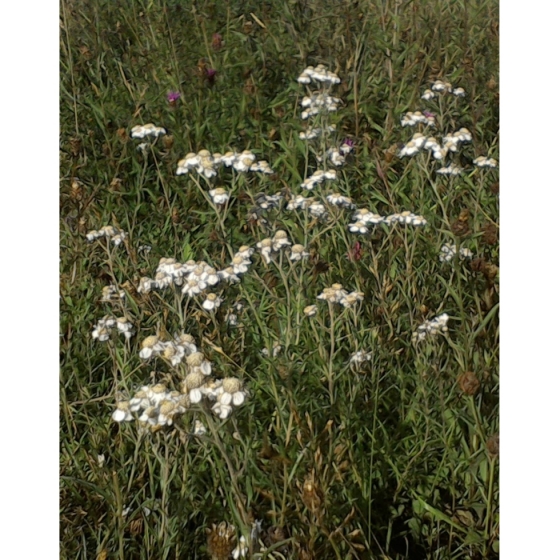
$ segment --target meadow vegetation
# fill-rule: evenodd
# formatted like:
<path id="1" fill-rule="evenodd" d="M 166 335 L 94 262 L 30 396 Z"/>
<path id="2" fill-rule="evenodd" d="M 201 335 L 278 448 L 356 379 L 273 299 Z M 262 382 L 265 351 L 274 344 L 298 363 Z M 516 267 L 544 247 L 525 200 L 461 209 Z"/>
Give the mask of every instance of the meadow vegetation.
<path id="1" fill-rule="evenodd" d="M 61 304 L 60 349 L 60 558 L 141 559 L 233 558 L 278 559 L 401 559 L 496 558 L 499 553 L 498 450 L 499 151 L 498 1 L 396 0 L 230 0 L 61 0 L 60 149 Z"/>

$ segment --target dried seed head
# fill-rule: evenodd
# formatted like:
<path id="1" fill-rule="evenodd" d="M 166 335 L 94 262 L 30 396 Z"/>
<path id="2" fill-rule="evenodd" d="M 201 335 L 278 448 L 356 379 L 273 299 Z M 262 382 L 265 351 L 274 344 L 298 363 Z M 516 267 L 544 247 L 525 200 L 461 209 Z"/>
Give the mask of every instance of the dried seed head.
<path id="1" fill-rule="evenodd" d="M 487 450 L 490 457 L 490 458 L 494 458 L 498 456 L 499 454 L 499 433 L 495 434 L 489 438 L 486 444 Z"/>
<path id="2" fill-rule="evenodd" d="M 131 535 L 136 536 L 142 533 L 143 529 L 143 519 L 141 518 L 131 520 L 129 528 Z"/>
<path id="3" fill-rule="evenodd" d="M 491 245 L 496 245 L 498 238 L 498 230 L 496 226 L 490 222 L 488 222 L 482 227 L 483 235 L 482 239 L 486 244 Z"/>
<path id="4" fill-rule="evenodd" d="M 471 396 L 475 395 L 478 391 L 480 387 L 480 382 L 476 376 L 474 372 L 468 371 L 459 375 L 458 380 L 459 386 L 462 392 L 467 395 Z"/>
<path id="5" fill-rule="evenodd" d="M 206 528 L 208 549 L 211 557 L 216 560 L 227 560 L 231 553 L 235 547 L 235 528 L 225 522 L 221 522 L 217 527 L 214 523 L 211 528 Z"/>

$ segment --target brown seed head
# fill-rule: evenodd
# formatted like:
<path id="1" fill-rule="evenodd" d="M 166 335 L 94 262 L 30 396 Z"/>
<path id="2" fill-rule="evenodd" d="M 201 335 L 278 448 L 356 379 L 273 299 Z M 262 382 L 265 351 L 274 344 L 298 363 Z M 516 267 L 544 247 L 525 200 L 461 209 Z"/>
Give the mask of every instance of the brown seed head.
<path id="1" fill-rule="evenodd" d="M 486 244 L 491 245 L 496 245 L 498 238 L 498 230 L 496 226 L 490 222 L 488 222 L 482 227 L 483 235 L 482 239 Z"/>
<path id="2" fill-rule="evenodd" d="M 207 538 L 208 550 L 212 558 L 216 560 L 227 560 L 235 547 L 235 529 L 230 525 L 225 522 L 221 522 L 217 527 L 214 523 L 211 528 L 206 528 Z"/>
<path id="3" fill-rule="evenodd" d="M 478 391 L 480 387 L 480 382 L 476 376 L 474 372 L 468 371 L 459 375 L 458 381 L 461 391 L 467 395 L 471 396 L 475 395 Z"/>
<path id="4" fill-rule="evenodd" d="M 498 457 L 499 453 L 499 433 L 496 433 L 488 439 L 486 445 L 489 456 L 492 458 Z"/>

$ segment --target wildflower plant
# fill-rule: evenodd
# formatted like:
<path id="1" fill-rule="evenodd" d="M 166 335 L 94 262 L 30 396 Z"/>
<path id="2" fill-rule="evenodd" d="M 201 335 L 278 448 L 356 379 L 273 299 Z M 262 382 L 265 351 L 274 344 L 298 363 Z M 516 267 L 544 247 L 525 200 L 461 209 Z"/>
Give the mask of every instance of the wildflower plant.
<path id="1" fill-rule="evenodd" d="M 498 230 L 498 128 L 489 81 L 496 68 L 488 54 L 496 43 L 482 30 L 482 10 L 466 7 L 484 49 L 453 31 L 466 14 L 452 3 L 444 10 L 422 5 L 429 26 L 406 11 L 379 14 L 367 2 L 359 8 L 341 3 L 325 8 L 289 9 L 282 24 L 262 11 L 221 19 L 212 10 L 197 14 L 156 3 L 142 11 L 110 3 L 101 12 L 97 0 L 81 14 L 65 3 L 72 16 L 62 40 L 73 59 L 62 75 L 64 90 L 81 103 L 61 105 L 62 177 L 61 205 L 63 246 L 61 280 L 61 548 L 68 557 L 142 557 L 279 558 L 462 557 L 465 553 L 490 557 L 498 551 L 497 354 L 499 275 L 496 245 L 485 232 Z M 445 50 L 435 25 L 453 46 L 420 84 L 416 45 L 429 45 L 430 57 Z M 125 58 L 112 41 L 120 35 L 128 46 Z M 107 37 L 88 24 L 91 20 L 113 31 Z M 305 44 L 290 31 L 306 28 Z M 96 65 L 86 58 L 87 49 L 100 59 Z M 97 50 L 102 43 L 115 57 Z"/>

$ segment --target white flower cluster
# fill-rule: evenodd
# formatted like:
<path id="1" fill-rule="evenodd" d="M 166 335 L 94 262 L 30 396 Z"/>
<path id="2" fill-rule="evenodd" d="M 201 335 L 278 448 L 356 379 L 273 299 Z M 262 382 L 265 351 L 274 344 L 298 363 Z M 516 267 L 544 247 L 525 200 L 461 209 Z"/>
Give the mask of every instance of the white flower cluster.
<path id="1" fill-rule="evenodd" d="M 428 101 L 433 99 L 436 93 L 447 93 L 452 94 L 457 97 L 465 97 L 465 90 L 461 87 L 454 88 L 451 83 L 438 80 L 432 84 L 431 89 L 425 90 L 421 98 Z"/>
<path id="2" fill-rule="evenodd" d="M 462 128 L 451 135 L 443 137 L 441 146 L 435 137 L 427 137 L 420 133 L 414 134 L 411 140 L 403 147 L 399 153 L 399 157 L 409 156 L 411 157 L 419 153 L 421 149 L 431 152 L 434 159 L 439 160 L 443 159 L 449 152 L 457 152 L 461 143 L 472 141 L 472 135 L 466 128 Z"/>
<path id="3" fill-rule="evenodd" d="M 321 183 L 327 180 L 331 181 L 336 179 L 337 175 L 336 170 L 327 170 L 329 171 L 316 170 L 310 177 L 306 178 L 300 186 L 304 189 L 309 190 L 313 190 L 316 185 Z"/>
<path id="4" fill-rule="evenodd" d="M 243 274 L 247 272 L 252 263 L 250 257 L 254 254 L 254 249 L 248 246 L 241 246 L 234 256 L 231 263 L 231 267 L 229 267 L 220 273 L 222 278 L 232 283 L 236 283 L 240 281 L 237 275 Z"/>
<path id="5" fill-rule="evenodd" d="M 414 112 L 407 112 L 401 120 L 401 126 L 414 126 L 418 124 L 424 124 L 427 126 L 435 126 L 435 117 L 431 115 L 426 116 L 426 115 L 419 111 Z"/>
<path id="6" fill-rule="evenodd" d="M 272 238 L 266 238 L 258 242 L 256 246 L 266 264 L 270 264 L 272 255 L 279 252 L 285 247 L 290 247 L 292 244 L 288 237 L 288 234 L 283 230 L 278 230 Z"/>
<path id="7" fill-rule="evenodd" d="M 397 224 L 410 225 L 417 227 L 426 225 L 427 221 L 424 217 L 415 214 L 409 211 L 404 211 L 400 213 L 393 214 L 386 216 L 382 216 L 373 213 L 367 209 L 359 209 L 353 216 L 355 222 L 349 224 L 349 228 L 350 232 L 355 233 L 365 234 L 369 233 L 368 224 L 375 225 L 382 223 L 389 225 Z"/>
<path id="8" fill-rule="evenodd" d="M 192 404 L 199 404 L 204 398 L 211 403 L 214 403 L 211 408 L 214 414 L 222 419 L 226 419 L 231 415 L 234 406 L 239 406 L 245 402 L 247 394 L 240 379 L 233 377 L 227 377 L 219 380 L 206 378 L 204 374 L 195 367 L 191 367 L 183 382 L 182 387 L 185 394 L 188 394 L 189 399 Z"/>
<path id="9" fill-rule="evenodd" d="M 267 357 L 272 356 L 273 358 L 277 357 L 280 353 L 282 349 L 282 346 L 276 341 L 275 341 L 272 347 L 272 351 L 271 352 L 266 348 L 261 349 L 261 354 Z"/>
<path id="10" fill-rule="evenodd" d="M 125 298 L 125 291 L 121 289 L 115 285 L 109 285 L 102 288 L 102 295 L 101 302 L 106 302 L 113 303 Z"/>
<path id="11" fill-rule="evenodd" d="M 314 217 L 319 218 L 323 218 L 327 216 L 327 211 L 324 205 L 313 197 L 305 197 L 301 195 L 292 196 L 286 207 L 287 210 L 297 210 L 301 209 L 306 210 Z"/>
<path id="12" fill-rule="evenodd" d="M 219 153 L 212 154 L 207 150 L 203 149 L 196 154 L 191 152 L 178 162 L 176 173 L 178 175 L 188 174 L 193 170 L 207 178 L 211 178 L 217 175 L 217 171 L 221 166 L 230 167 L 239 172 L 249 172 L 247 171 L 260 172 L 266 174 L 273 174 L 274 172 L 265 160 L 256 162 L 256 156 L 249 150 L 245 150 L 239 154 L 234 152 L 228 152 L 223 155 Z"/>
<path id="13" fill-rule="evenodd" d="M 498 163 L 495 159 L 486 157 L 484 156 L 480 156 L 473 160 L 473 164 L 478 167 L 481 168 L 495 168 L 497 167 Z"/>
<path id="14" fill-rule="evenodd" d="M 451 163 L 450 165 L 441 168 L 436 171 L 437 174 L 452 176 L 456 176 L 462 173 L 463 169 L 459 166 L 457 164 Z"/>
<path id="15" fill-rule="evenodd" d="M 130 134 L 132 138 L 141 139 L 150 136 L 157 138 L 162 135 L 165 135 L 167 132 L 165 128 L 156 126 L 152 123 L 150 123 L 143 125 L 138 125 L 133 127 Z"/>
<path id="16" fill-rule="evenodd" d="M 329 112 L 335 112 L 338 110 L 338 106 L 341 102 L 341 99 L 329 95 L 329 94 L 323 92 L 321 93 L 317 93 L 304 97 L 301 102 L 301 106 L 305 109 L 301 114 L 301 118 L 305 120 L 312 116 L 314 116 L 324 111 Z"/>
<path id="17" fill-rule="evenodd" d="M 110 238 L 111 242 L 116 246 L 120 245 L 128 235 L 127 233 L 113 226 L 105 226 L 98 230 L 92 230 L 86 234 L 86 239 L 90 242 L 103 237 Z"/>
<path id="18" fill-rule="evenodd" d="M 454 258 L 457 253 L 457 246 L 454 244 L 447 243 L 442 246 L 440 251 L 439 258 L 440 262 L 450 262 Z M 459 251 L 459 256 L 461 260 L 468 259 L 472 259 L 473 255 L 472 251 L 466 248 L 461 248 Z"/>
<path id="19" fill-rule="evenodd" d="M 309 140 L 317 138 L 322 135 L 326 135 L 331 133 L 336 130 L 336 126 L 332 125 L 328 125 L 324 131 L 322 128 L 313 128 L 303 131 L 299 133 L 299 138 L 303 140 Z"/>
<path id="20" fill-rule="evenodd" d="M 219 187 L 209 191 L 209 194 L 214 204 L 219 205 L 223 205 L 230 199 L 230 195 L 223 187 Z"/>
<path id="21" fill-rule="evenodd" d="M 346 308 L 353 307 L 359 302 L 363 300 L 364 295 L 362 292 L 354 291 L 349 293 L 343 288 L 341 284 L 336 283 L 329 287 L 324 289 L 322 293 L 317 296 L 317 299 L 326 301 L 329 303 L 337 303 L 342 305 Z"/>
<path id="22" fill-rule="evenodd" d="M 413 341 L 417 342 L 425 339 L 429 335 L 433 336 L 434 335 L 444 333 L 448 331 L 447 323 L 450 317 L 445 313 L 431 320 L 425 321 L 417 330 L 413 335 Z"/>
<path id="23" fill-rule="evenodd" d="M 124 335 L 126 339 L 130 339 L 134 333 L 132 324 L 124 317 L 115 318 L 107 315 L 98 321 L 92 332 L 92 338 L 101 342 L 109 340 L 111 330 L 116 328 L 119 333 Z"/>
<path id="24" fill-rule="evenodd" d="M 358 367 L 367 361 L 371 361 L 372 357 L 372 352 L 365 353 L 367 352 L 361 350 L 352 354 L 352 355 L 349 361 L 350 365 Z"/>
<path id="25" fill-rule="evenodd" d="M 263 193 L 258 193 L 260 194 L 255 195 L 255 203 L 259 209 L 264 210 L 268 210 L 272 208 L 279 208 L 281 200 L 283 199 L 283 195 L 281 193 L 277 193 L 273 195 L 267 195 Z"/>
<path id="26" fill-rule="evenodd" d="M 348 209 L 354 209 L 355 205 L 350 197 L 345 196 L 339 193 L 332 193 L 327 195 L 326 199 L 329 204 L 340 207 Z"/>
<path id="27" fill-rule="evenodd" d="M 340 78 L 335 73 L 328 71 L 324 65 L 320 64 L 315 67 L 309 66 L 300 74 L 297 81 L 301 84 L 309 84 L 313 81 L 328 85 L 336 84 L 340 83 Z"/>
<path id="28" fill-rule="evenodd" d="M 174 366 L 178 365 L 184 358 L 187 358 L 198 351 L 193 337 L 188 334 L 184 333 L 176 335 L 172 341 L 163 341 L 156 335 L 149 336 L 142 341 L 139 355 L 141 359 L 148 360 L 155 356 L 159 356 L 170 362 Z M 211 373 L 211 367 L 208 373 Z"/>
<path id="29" fill-rule="evenodd" d="M 177 416 L 185 413 L 190 404 L 188 395 L 179 393 L 178 391 L 169 391 L 165 384 L 159 383 L 159 384 L 143 386 L 129 401 L 119 401 L 112 415 L 112 419 L 116 422 L 126 422 L 134 420 L 133 413 L 137 414 L 140 425 L 144 428 L 148 428 L 156 430 L 165 425 L 172 425 Z"/>

